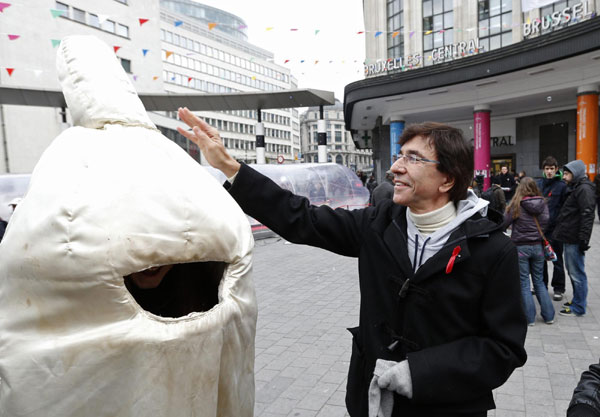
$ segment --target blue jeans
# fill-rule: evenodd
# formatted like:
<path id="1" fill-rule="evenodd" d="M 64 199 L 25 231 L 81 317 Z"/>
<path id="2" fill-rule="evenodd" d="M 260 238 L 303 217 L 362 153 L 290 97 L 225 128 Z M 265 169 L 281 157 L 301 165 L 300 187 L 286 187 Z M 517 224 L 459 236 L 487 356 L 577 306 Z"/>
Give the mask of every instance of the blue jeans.
<path id="1" fill-rule="evenodd" d="M 517 245 L 519 264 L 522 301 L 528 323 L 535 323 L 536 309 L 532 296 L 529 276 L 531 275 L 536 296 L 540 305 L 542 318 L 546 322 L 550 321 L 554 319 L 555 311 L 547 289 L 543 281 L 543 265 L 545 261 L 541 244 L 533 245 Z"/>
<path id="2" fill-rule="evenodd" d="M 572 305 L 570 307 L 575 314 L 582 315 L 586 313 L 587 297 L 588 288 L 587 283 L 587 276 L 585 272 L 585 255 L 580 252 L 578 244 L 564 243 L 564 254 L 566 267 L 572 283 L 573 291 Z"/>

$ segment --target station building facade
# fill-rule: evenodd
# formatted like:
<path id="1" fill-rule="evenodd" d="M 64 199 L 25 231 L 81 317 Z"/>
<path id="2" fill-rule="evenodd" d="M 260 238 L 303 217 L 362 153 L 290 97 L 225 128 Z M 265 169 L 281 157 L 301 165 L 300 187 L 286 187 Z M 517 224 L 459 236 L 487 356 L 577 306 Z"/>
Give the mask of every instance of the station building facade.
<path id="1" fill-rule="evenodd" d="M 364 171 L 368 171 L 372 169 L 372 157 L 370 149 L 357 149 L 353 141 L 350 132 L 346 131 L 344 126 L 343 107 L 340 101 L 337 99 L 335 105 L 327 106 L 323 106 L 323 117 L 326 122 L 327 148 L 327 156 L 328 162 L 334 162 L 348 167 L 354 171 L 360 170 Z M 317 107 L 311 107 L 304 113 L 300 115 L 301 125 L 302 162 L 313 163 L 318 162 L 318 121 L 320 118 L 320 109 Z"/>
<path id="2" fill-rule="evenodd" d="M 170 93 L 185 94 L 293 90 L 298 84 L 288 69 L 273 63 L 273 54 L 248 42 L 245 23 L 241 18 L 221 10 L 188 0 L 152 0 L 148 1 L 112 0 L 97 2 L 90 0 L 33 0 L 23 3 L 13 3 L 2 11 L 3 33 L 18 35 L 14 40 L 3 39 L 0 44 L 0 86 L 54 90 L 60 90 L 55 65 L 56 46 L 62 38 L 69 35 L 94 35 L 112 46 L 138 93 Z M 60 132 L 72 124 L 67 109 L 30 106 L 0 105 L 0 173 L 30 173 L 45 149 Z M 210 111 L 197 113 L 221 131 L 227 149 L 238 160 L 256 162 L 255 129 L 258 115 L 256 110 Z M 280 155 L 292 162 L 300 152 L 299 114 L 296 109 L 262 110 L 267 162 L 275 162 Z M 174 109 L 168 112 L 149 112 L 150 118 L 165 135 L 177 143 L 199 162 L 203 163 L 199 150 L 175 131 L 181 124 Z M 217 24 L 209 30 L 209 23 Z"/>
<path id="3" fill-rule="evenodd" d="M 600 82 L 600 21 L 597 17 L 600 1 L 591 0 L 548 1 L 543 0 L 365 0 L 366 50 L 365 79 L 346 86 L 344 99 L 345 123 L 358 147 L 372 148 L 377 173 L 380 177 L 394 160 L 399 150 L 397 139 L 406 124 L 427 121 L 443 122 L 461 128 L 474 145 L 476 173 L 483 175 L 486 181 L 505 164 L 514 172 L 524 171 L 530 176 L 541 177 L 541 162 L 548 155 L 555 156 L 561 165 L 576 158 L 583 160 L 591 179 L 596 174 L 598 159 L 598 94 Z"/>

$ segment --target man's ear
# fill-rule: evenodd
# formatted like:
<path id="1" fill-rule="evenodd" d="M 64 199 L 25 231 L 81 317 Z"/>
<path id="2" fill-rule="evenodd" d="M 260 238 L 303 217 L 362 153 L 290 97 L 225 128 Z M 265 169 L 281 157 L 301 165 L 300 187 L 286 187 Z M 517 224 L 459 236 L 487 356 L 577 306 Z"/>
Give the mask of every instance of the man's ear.
<path id="1" fill-rule="evenodd" d="M 451 190 L 455 183 L 455 182 L 454 178 L 448 177 L 446 177 L 444 183 L 441 184 L 439 188 L 439 191 L 443 193 L 448 192 Z"/>

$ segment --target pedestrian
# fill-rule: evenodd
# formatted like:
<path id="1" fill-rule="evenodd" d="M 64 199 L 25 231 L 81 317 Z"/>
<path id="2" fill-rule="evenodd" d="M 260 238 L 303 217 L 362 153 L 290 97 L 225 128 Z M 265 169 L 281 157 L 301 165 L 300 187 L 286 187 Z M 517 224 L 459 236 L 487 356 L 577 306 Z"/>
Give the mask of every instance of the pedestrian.
<path id="1" fill-rule="evenodd" d="M 585 316 L 587 304 L 587 276 L 585 270 L 585 253 L 588 249 L 594 221 L 595 195 L 593 183 L 588 179 L 585 172 L 586 166 L 581 160 L 575 160 L 566 164 L 563 168 L 563 176 L 568 185 L 566 193 L 565 201 L 560 210 L 553 235 L 554 239 L 563 242 L 563 253 L 566 266 L 573 288 L 573 296 L 572 300 L 564 304 L 564 308 L 559 314 L 566 316 Z"/>
<path id="2" fill-rule="evenodd" d="M 364 187 L 365 185 L 366 187 L 367 176 L 360 170 L 359 169 L 356 173 L 357 176 L 361 181 Z"/>
<path id="3" fill-rule="evenodd" d="M 552 264 L 553 268 L 552 280 L 551 285 L 553 289 L 553 297 L 554 301 L 561 301 L 566 290 L 565 281 L 565 274 L 563 262 L 563 246 L 562 242 L 557 240 L 552 237 L 560 210 L 565 200 L 567 186 L 562 177 L 562 173 L 558 168 L 558 161 L 552 156 L 547 156 L 542 163 L 543 173 L 543 178 L 537 180 L 537 185 L 546 201 L 548 206 L 549 214 L 549 221 L 547 226 L 544 230 L 545 235 L 549 241 L 556 254 L 557 258 Z M 549 280 L 548 267 L 548 263 L 544 262 L 543 269 L 544 279 L 544 283 L 547 289 Z"/>
<path id="4" fill-rule="evenodd" d="M 373 191 L 377 186 L 378 184 L 373 174 L 371 174 L 367 182 L 366 186 L 369 192 L 370 196 L 372 196 Z"/>
<path id="5" fill-rule="evenodd" d="M 596 204 L 599 222 L 600 222 L 600 169 L 599 169 L 597 174 L 596 174 L 593 182 L 595 186 L 596 198 Z"/>
<path id="6" fill-rule="evenodd" d="M 382 201 L 387 199 L 391 200 L 393 198 L 394 190 L 393 180 L 394 176 L 390 169 L 386 173 L 384 181 L 376 187 L 373 191 L 371 198 L 371 205 L 375 206 Z"/>
<path id="7" fill-rule="evenodd" d="M 549 216 L 547 205 L 533 179 L 529 177 L 524 177 L 518 186 L 514 196 L 507 208 L 504 217 L 504 227 L 512 226 L 511 240 L 517 245 L 521 285 L 521 294 L 523 305 L 529 326 L 535 325 L 536 309 L 531 291 L 530 273 L 536 297 L 540 305 L 541 315 L 546 324 L 554 324 L 555 310 L 547 290 L 543 282 L 543 265 L 545 261 L 542 244 L 543 238 L 539 230 L 547 226 Z"/>
<path id="8" fill-rule="evenodd" d="M 505 193 L 505 199 L 508 203 L 512 197 L 515 191 L 516 187 L 516 182 L 514 176 L 508 170 L 508 166 L 504 165 L 501 167 L 501 171 L 497 176 L 500 182 L 500 185 Z"/>
<path id="9" fill-rule="evenodd" d="M 230 156 L 223 145 L 218 132 L 186 109 L 179 109 L 179 117 L 194 130 L 178 128 L 179 132 L 199 146 L 209 164 L 222 171 L 228 179 L 226 187 L 244 211 L 289 241 L 319 247 L 347 256 L 358 257 L 361 298 L 359 326 L 351 329 L 353 344 L 346 394 L 346 405 L 350 416 L 375 415 L 385 408 L 391 416 L 485 416 L 494 406 L 492 390 L 503 384 L 515 368 L 523 365 L 526 359 L 524 347 L 526 323 L 520 301 L 517 250 L 501 230 L 501 216 L 484 217 L 488 203 L 467 190 L 473 176 L 473 150 L 457 128 L 432 122 L 408 126 L 400 137 L 401 152 L 391 168 L 394 178 L 394 197 L 371 207 L 352 211 L 311 206 L 307 200 L 282 189 L 266 177 Z"/>
<path id="10" fill-rule="evenodd" d="M 481 197 L 489 201 L 489 208 L 495 210 L 499 213 L 504 214 L 506 207 L 506 201 L 504 192 L 500 186 L 498 177 L 495 176 L 491 178 L 491 186 L 485 191 L 481 195 Z"/>

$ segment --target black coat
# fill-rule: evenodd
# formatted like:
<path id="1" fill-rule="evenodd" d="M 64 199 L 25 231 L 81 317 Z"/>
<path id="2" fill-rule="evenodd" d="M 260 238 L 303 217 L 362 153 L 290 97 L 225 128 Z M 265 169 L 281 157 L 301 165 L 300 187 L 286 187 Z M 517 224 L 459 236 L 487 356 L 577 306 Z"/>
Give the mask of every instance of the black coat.
<path id="1" fill-rule="evenodd" d="M 281 189 L 272 181 L 243 164 L 229 191 L 246 213 L 260 221 L 289 241 L 320 247 L 345 256 L 358 257 L 361 298 L 359 326 L 350 330 L 353 336 L 353 343 L 346 398 L 347 409 L 352 416 L 367 416 L 367 393 L 376 360 L 380 358 L 397 361 L 408 359 L 413 385 L 413 400 L 395 394 L 393 416 L 441 416 L 450 414 L 482 412 L 495 407 L 491 391 L 505 382 L 516 367 L 522 366 L 526 359 L 524 344 L 527 327 L 521 304 L 517 253 L 513 244 L 500 230 L 500 225 L 477 214 L 461 225 L 450 237 L 446 246 L 421 266 L 414 275 L 407 251 L 406 208 L 386 199 L 375 207 L 352 211 L 310 206 L 308 200 Z M 451 268 L 450 259 L 459 246 L 461 250 Z"/>
<path id="2" fill-rule="evenodd" d="M 567 411 L 567 417 L 600 417 L 600 364 L 591 364 L 588 371 L 584 371 L 581 375 L 580 381 L 576 387 Z"/>
<path id="3" fill-rule="evenodd" d="M 551 237 L 552 233 L 555 228 L 557 219 L 561 208 L 566 198 L 566 194 L 567 184 L 562 179 L 560 175 L 557 175 L 552 178 L 542 178 L 537 180 L 537 185 L 546 201 L 547 201 L 549 213 L 549 221 L 548 225 L 544 230 L 545 234 L 547 234 L 547 238 Z"/>
<path id="4" fill-rule="evenodd" d="M 556 222 L 556 226 L 553 234 L 553 238 L 566 243 L 577 244 L 581 243 L 587 246 L 591 237 L 594 219 L 595 197 L 595 187 L 585 176 L 567 187 L 565 202 L 561 208 Z"/>

